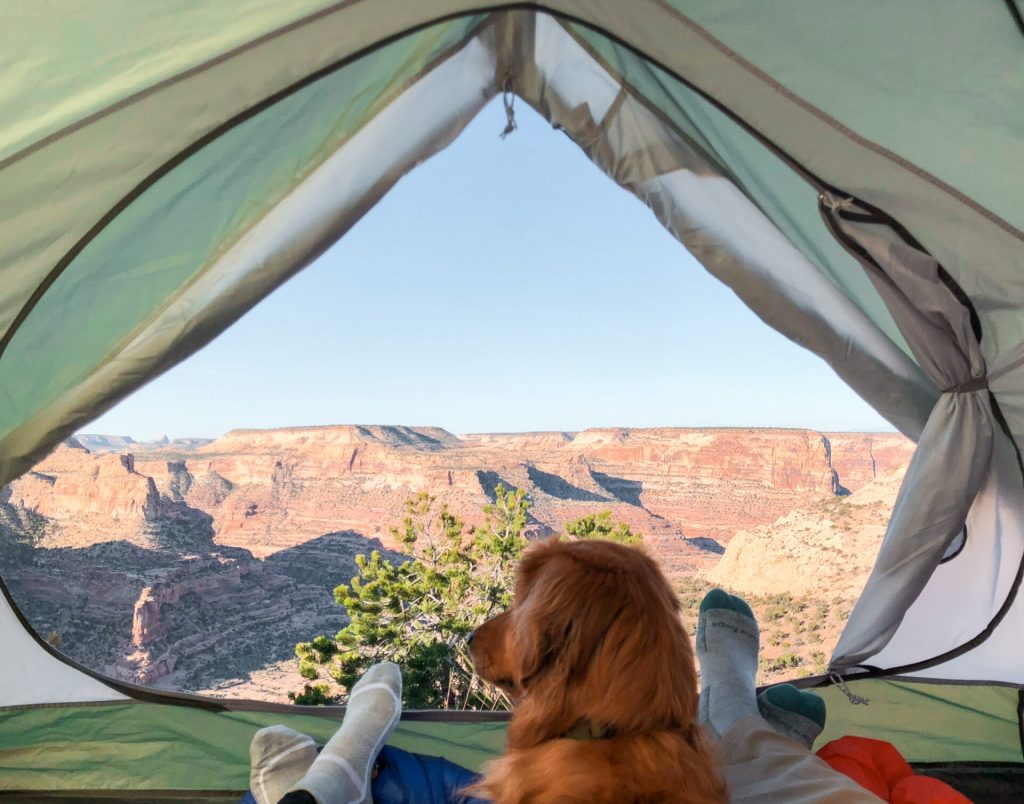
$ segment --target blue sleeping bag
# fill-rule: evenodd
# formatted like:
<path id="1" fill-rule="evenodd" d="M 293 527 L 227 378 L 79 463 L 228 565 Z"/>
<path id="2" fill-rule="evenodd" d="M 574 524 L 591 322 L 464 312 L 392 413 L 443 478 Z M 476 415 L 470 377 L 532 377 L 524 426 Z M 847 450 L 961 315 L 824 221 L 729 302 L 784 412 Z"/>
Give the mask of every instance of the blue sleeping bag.
<path id="1" fill-rule="evenodd" d="M 409 752 L 386 745 L 382 750 L 377 761 L 377 772 L 371 787 L 373 804 L 489 804 L 487 800 L 461 795 L 457 792 L 476 780 L 479 775 L 441 757 L 426 756 Z M 241 800 L 240 804 L 257 804 L 250 791 Z"/>
<path id="2" fill-rule="evenodd" d="M 378 773 L 372 784 L 372 793 L 374 804 L 489 804 L 484 799 L 461 795 L 457 792 L 477 780 L 479 775 L 443 758 L 415 754 L 385 745 L 378 760 Z"/>

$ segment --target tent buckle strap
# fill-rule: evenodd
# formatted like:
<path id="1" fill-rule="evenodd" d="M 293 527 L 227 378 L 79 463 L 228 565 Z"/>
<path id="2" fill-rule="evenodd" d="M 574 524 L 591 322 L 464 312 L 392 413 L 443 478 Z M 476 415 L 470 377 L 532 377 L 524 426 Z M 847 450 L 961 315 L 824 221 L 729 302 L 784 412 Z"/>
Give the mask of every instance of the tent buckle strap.
<path id="1" fill-rule="evenodd" d="M 507 122 L 505 127 L 499 138 L 503 140 L 518 127 L 515 119 L 514 106 L 514 88 L 511 74 L 505 78 L 503 85 L 503 101 Z"/>
<path id="2" fill-rule="evenodd" d="M 852 209 L 854 205 L 853 197 L 837 197 L 828 191 L 824 191 L 819 194 L 819 200 L 821 204 L 832 212 L 835 212 L 840 209 Z"/>
<path id="3" fill-rule="evenodd" d="M 963 393 L 968 393 L 988 390 L 988 376 L 982 376 L 971 379 L 948 388 L 942 389 L 942 393 L 948 393 L 952 394 Z"/>
<path id="4" fill-rule="evenodd" d="M 828 678 L 848 699 L 851 704 L 856 705 L 869 705 L 870 699 L 853 693 L 839 672 L 831 669 L 828 673 Z"/>

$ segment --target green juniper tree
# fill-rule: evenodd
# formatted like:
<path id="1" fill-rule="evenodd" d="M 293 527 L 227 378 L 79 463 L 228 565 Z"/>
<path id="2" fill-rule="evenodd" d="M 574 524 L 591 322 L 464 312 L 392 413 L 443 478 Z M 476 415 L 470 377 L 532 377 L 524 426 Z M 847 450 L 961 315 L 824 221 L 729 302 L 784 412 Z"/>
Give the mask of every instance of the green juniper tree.
<path id="1" fill-rule="evenodd" d="M 313 683 L 288 696 L 297 704 L 320 705 L 345 701 L 345 694 L 334 695 L 324 677 L 331 678 L 347 690 L 374 662 L 395 661 L 404 671 L 403 704 L 411 708 L 507 708 L 511 703 L 503 693 L 475 676 L 464 638 L 468 633 L 489 617 L 507 608 L 511 602 L 515 570 L 527 542 L 524 534 L 530 502 L 523 490 L 506 490 L 501 483 L 495 489 L 494 502 L 483 507 L 484 524 L 474 531 L 426 492 L 407 500 L 402 525 L 390 531 L 409 558 L 396 566 L 377 553 L 355 556 L 359 574 L 334 590 L 335 601 L 347 609 L 351 622 L 333 638 L 323 636 L 295 646 L 301 675 Z M 635 545 L 643 539 L 625 524 L 613 522 L 609 510 L 565 524 L 566 533 L 575 539 L 598 538 Z"/>
<path id="2" fill-rule="evenodd" d="M 464 637 L 484 620 L 509 606 L 515 569 L 527 541 L 523 535 L 530 503 L 523 490 L 507 490 L 500 483 L 495 489 L 495 502 L 484 507 L 484 525 L 470 530 L 432 496 L 424 492 L 407 501 L 403 525 L 391 531 L 410 558 L 395 566 L 375 552 L 357 556 L 358 576 L 333 590 L 336 602 L 347 608 L 351 622 L 332 639 L 324 636 L 295 646 L 301 675 L 315 682 L 324 672 L 348 690 L 371 664 L 390 660 L 399 664 L 404 674 L 403 704 L 412 708 L 502 708 L 510 704 L 504 694 L 474 676 Z M 290 696 L 295 703 L 318 704 L 334 701 L 322 682 Z"/>

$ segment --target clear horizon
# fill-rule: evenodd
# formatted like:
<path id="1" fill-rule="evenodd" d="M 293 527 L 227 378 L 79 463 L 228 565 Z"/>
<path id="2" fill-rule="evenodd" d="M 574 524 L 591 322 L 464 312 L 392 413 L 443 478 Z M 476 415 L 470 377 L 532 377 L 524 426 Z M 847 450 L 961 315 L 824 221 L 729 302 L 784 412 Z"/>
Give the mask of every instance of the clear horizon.
<path id="1" fill-rule="evenodd" d="M 451 147 L 409 174 L 332 249 L 251 311 L 213 343 L 81 429 L 84 434 L 129 435 L 141 442 L 167 437 L 215 438 L 230 430 L 377 422 L 439 427 L 454 433 L 577 431 L 598 427 L 777 428 L 841 432 L 893 432 L 893 428 L 839 379 L 825 363 L 766 326 L 663 229 L 647 208 L 604 176 L 572 142 L 524 106 L 517 107 L 518 130 L 502 141 L 504 115 L 499 103 L 488 105 Z"/>
<path id="2" fill-rule="evenodd" d="M 712 430 L 804 430 L 826 433 L 888 434 L 897 432 L 893 427 L 874 429 L 847 429 L 777 426 L 718 425 L 714 426 L 688 425 L 656 425 L 640 427 L 609 425 L 598 425 L 581 429 L 490 431 L 456 432 L 435 425 L 356 422 L 337 422 L 320 424 L 287 425 L 264 428 L 237 428 L 212 436 L 200 436 L 184 434 L 172 435 L 164 433 L 152 438 L 140 438 L 130 433 L 102 432 L 86 429 L 76 432 L 74 436 L 131 438 L 135 443 L 155 443 L 166 437 L 169 441 L 195 439 L 217 440 L 231 432 L 302 429 L 321 429 L 347 427 L 401 427 L 415 430 L 442 429 L 457 437 L 468 437 L 482 435 L 536 435 L 554 433 L 574 435 L 593 430 Z"/>

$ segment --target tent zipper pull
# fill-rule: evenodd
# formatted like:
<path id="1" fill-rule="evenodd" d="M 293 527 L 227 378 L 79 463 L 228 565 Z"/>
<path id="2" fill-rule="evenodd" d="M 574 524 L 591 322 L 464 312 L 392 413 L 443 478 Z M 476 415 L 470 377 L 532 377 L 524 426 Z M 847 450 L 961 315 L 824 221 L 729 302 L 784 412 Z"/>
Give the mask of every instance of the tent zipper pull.
<path id="1" fill-rule="evenodd" d="M 828 673 L 828 677 L 835 685 L 848 699 L 851 704 L 856 705 L 869 705 L 870 699 L 853 693 L 845 681 L 840 673 L 831 669 Z"/>
<path id="2" fill-rule="evenodd" d="M 841 198 L 834 195 L 828 191 L 824 191 L 819 194 L 819 201 L 822 205 L 833 213 L 840 209 L 851 209 L 854 205 L 853 198 L 849 197 Z"/>

